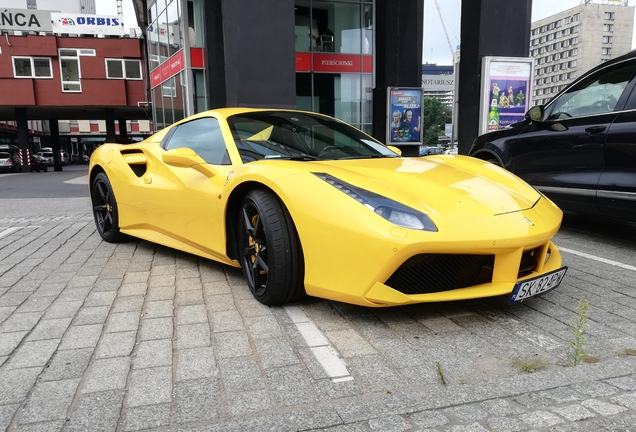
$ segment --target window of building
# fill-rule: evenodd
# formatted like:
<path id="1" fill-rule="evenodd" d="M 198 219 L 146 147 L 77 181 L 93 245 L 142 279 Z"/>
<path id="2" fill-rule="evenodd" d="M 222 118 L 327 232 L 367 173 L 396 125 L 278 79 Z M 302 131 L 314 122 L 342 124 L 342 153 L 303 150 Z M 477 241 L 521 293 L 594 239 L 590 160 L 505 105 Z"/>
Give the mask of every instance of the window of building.
<path id="1" fill-rule="evenodd" d="M 176 96 L 176 89 L 175 78 L 173 77 L 161 84 L 162 94 L 163 97 L 168 97 L 175 98 Z"/>
<path id="2" fill-rule="evenodd" d="M 51 58 L 42 57 L 19 57 L 12 57 L 13 63 L 13 69 L 14 77 L 19 78 L 52 78 Z"/>
<path id="3" fill-rule="evenodd" d="M 573 60 L 569 62 L 569 67 L 575 67 L 577 63 L 577 61 L 575 60 Z"/>
<path id="4" fill-rule="evenodd" d="M 580 14 L 578 13 L 577 13 L 572 16 L 572 21 L 577 22 L 575 21 L 579 21 Z"/>
<path id="5" fill-rule="evenodd" d="M 614 12 L 605 12 L 605 19 L 610 20 L 614 20 Z"/>
<path id="6" fill-rule="evenodd" d="M 603 36 L 603 43 L 607 43 L 608 44 L 612 43 L 612 40 L 613 36 Z"/>
<path id="7" fill-rule="evenodd" d="M 105 59 L 106 67 L 106 75 L 108 79 L 117 79 L 140 80 L 142 79 L 141 74 L 141 60 L 123 59 L 109 59 Z"/>
<path id="8" fill-rule="evenodd" d="M 579 31 L 579 25 L 575 25 L 577 26 L 572 27 L 572 33 L 578 33 Z"/>
<path id="9" fill-rule="evenodd" d="M 81 92 L 81 72 L 79 58 L 77 49 L 59 49 L 58 54 L 59 54 L 62 89 L 63 92 Z"/>
<path id="10" fill-rule="evenodd" d="M 613 24 L 604 24 L 603 26 L 603 30 L 609 32 L 613 32 Z"/>
<path id="11" fill-rule="evenodd" d="M 611 50 L 613 50 L 609 47 L 603 47 L 602 50 L 602 55 L 611 55 Z"/>

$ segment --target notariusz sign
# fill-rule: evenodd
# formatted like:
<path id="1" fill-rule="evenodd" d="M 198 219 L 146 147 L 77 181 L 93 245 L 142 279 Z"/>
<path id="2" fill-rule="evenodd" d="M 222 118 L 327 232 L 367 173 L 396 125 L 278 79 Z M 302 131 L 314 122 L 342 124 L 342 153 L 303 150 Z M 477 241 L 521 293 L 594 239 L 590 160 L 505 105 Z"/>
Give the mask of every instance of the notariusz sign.
<path id="1" fill-rule="evenodd" d="M 0 9 L 0 30 L 34 31 L 39 32 L 52 32 L 51 15 L 50 11 L 42 11 L 31 9 Z"/>

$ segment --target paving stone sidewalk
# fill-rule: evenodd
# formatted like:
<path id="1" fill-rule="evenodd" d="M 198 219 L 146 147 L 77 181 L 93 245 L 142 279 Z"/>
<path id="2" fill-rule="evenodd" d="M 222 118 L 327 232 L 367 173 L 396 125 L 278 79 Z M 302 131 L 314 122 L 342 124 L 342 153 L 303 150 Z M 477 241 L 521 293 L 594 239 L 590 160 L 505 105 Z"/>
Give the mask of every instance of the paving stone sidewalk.
<path id="1" fill-rule="evenodd" d="M 102 242 L 88 213 L 36 218 L 3 217 L 0 209 L 0 231 L 16 229 L 0 238 L 0 431 L 350 431 L 469 431 L 636 431 L 636 357 L 629 355 L 636 346 L 636 294 L 631 270 L 611 269 L 571 256 L 567 282 L 557 290 L 527 304 L 511 307 L 490 301 L 371 310 L 312 298 L 297 304 L 322 333 L 349 370 L 352 380 L 335 383 L 320 365 L 284 307 L 265 307 L 252 298 L 238 270 L 140 240 L 114 245 Z M 566 368 L 570 329 L 568 324 L 581 297 L 591 300 L 588 348 L 600 361 Z M 544 360 L 546 366 L 534 373 L 524 373 L 512 365 L 511 358 Z M 448 384 L 442 384 L 435 365 L 440 365 Z M 612 288 L 608 294 L 599 294 L 600 286 Z"/>

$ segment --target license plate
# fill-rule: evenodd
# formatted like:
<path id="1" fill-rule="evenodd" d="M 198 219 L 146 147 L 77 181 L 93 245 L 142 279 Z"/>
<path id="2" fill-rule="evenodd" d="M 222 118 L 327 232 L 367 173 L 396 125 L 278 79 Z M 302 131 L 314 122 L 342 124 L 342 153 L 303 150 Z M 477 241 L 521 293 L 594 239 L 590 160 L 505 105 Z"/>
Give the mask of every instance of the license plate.
<path id="1" fill-rule="evenodd" d="M 516 302 L 524 300 L 546 292 L 557 287 L 561 282 L 567 270 L 567 266 L 553 272 L 534 278 L 525 280 L 517 283 L 514 288 L 510 302 Z"/>

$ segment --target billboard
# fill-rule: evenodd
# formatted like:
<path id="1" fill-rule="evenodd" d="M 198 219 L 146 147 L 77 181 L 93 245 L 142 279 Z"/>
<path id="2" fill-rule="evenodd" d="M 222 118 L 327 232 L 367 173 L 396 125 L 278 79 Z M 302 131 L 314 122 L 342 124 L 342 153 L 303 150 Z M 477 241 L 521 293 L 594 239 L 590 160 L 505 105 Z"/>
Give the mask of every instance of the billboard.
<path id="1" fill-rule="evenodd" d="M 505 128 L 516 122 L 522 121 L 529 108 L 529 104 L 532 88 L 534 58 L 511 58 L 483 57 L 482 69 L 481 96 L 479 134 L 485 133 Z"/>
<path id="2" fill-rule="evenodd" d="M 52 28 L 54 33 L 83 34 L 103 35 L 124 36 L 124 30 L 123 23 L 118 16 L 83 15 L 56 13 L 51 13 Z"/>
<path id="3" fill-rule="evenodd" d="M 403 145 L 408 144 L 421 145 L 422 141 L 422 88 L 389 87 L 387 100 L 388 104 L 387 109 L 387 133 L 386 142 L 390 145 Z"/>
<path id="4" fill-rule="evenodd" d="M 51 13 L 47 11 L 19 9 L 5 9 L 0 10 L 0 31 L 5 30 L 26 31 L 48 32 L 52 31 L 51 20 Z"/>

